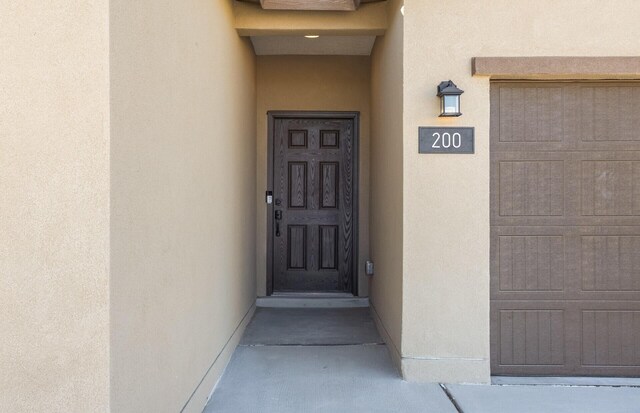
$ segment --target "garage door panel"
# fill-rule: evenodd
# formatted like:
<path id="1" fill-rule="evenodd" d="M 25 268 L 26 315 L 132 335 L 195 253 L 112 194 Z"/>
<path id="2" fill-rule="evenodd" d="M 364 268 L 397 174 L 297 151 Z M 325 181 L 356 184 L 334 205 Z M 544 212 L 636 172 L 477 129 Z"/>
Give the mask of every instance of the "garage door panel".
<path id="1" fill-rule="evenodd" d="M 619 83 L 606 83 L 597 85 L 585 83 L 545 84 L 504 83 L 492 90 L 492 126 L 491 130 L 493 143 L 492 152 L 510 151 L 554 151 L 575 150 L 579 151 L 640 150 L 640 121 L 637 115 L 640 110 L 640 90 L 635 83 Z"/>
<path id="2" fill-rule="evenodd" d="M 640 151 L 640 143 L 637 139 L 631 140 L 601 140 L 597 141 L 581 140 L 582 138 L 578 136 L 577 144 L 569 146 L 562 143 L 548 143 L 540 142 L 536 143 L 526 142 L 497 142 L 493 145 L 496 147 L 495 154 L 499 154 L 525 151 L 531 153 L 558 152 L 590 152 L 597 151 L 601 152 L 614 151 Z M 640 132 L 636 132 L 640 137 Z"/>
<path id="3" fill-rule="evenodd" d="M 550 226 L 574 226 L 578 227 L 594 225 L 594 218 L 586 216 L 578 217 L 574 216 L 556 217 L 501 217 L 494 213 L 493 218 L 494 225 L 515 226 L 536 227 L 549 225 Z M 618 226 L 627 227 L 637 225 L 640 216 L 597 216 L 595 222 L 601 226 L 602 231 L 612 227 Z"/>
<path id="4" fill-rule="evenodd" d="M 533 227 L 529 229 L 525 227 L 493 227 L 491 235 L 491 251 L 492 255 L 491 264 L 491 298 L 495 300 L 500 299 L 529 299 L 547 298 L 562 299 L 570 295 L 572 289 L 577 292 L 578 285 L 573 286 L 566 284 L 577 278 L 568 276 L 567 272 L 572 270 L 567 264 L 567 256 L 574 254 L 571 250 L 576 248 L 572 243 L 571 227 Z"/>
<path id="5" fill-rule="evenodd" d="M 564 321 L 564 310 L 521 310 L 505 309 L 498 312 L 500 351 L 499 364 L 504 366 L 511 365 L 554 365 L 561 366 L 565 364 L 564 337 L 565 322 Z"/>
<path id="6" fill-rule="evenodd" d="M 492 307 L 492 322 L 494 326 L 491 337 L 492 361 L 492 374 L 554 374 L 571 371 L 580 361 L 580 355 L 567 350 L 576 347 L 575 338 L 579 334 L 577 321 L 579 313 L 575 304 L 568 307 L 562 300 L 552 301 L 537 301 L 525 302 L 517 300 L 501 302 Z"/>
<path id="7" fill-rule="evenodd" d="M 565 244 L 563 236 L 551 235 L 503 235 L 498 237 L 497 244 L 497 266 L 499 286 L 497 290 L 501 292 L 514 291 L 564 291 L 565 255 Z"/>
<path id="8" fill-rule="evenodd" d="M 545 161 L 541 160 L 531 161 L 502 161 L 498 163 L 499 191 L 499 216 L 564 216 L 564 182 L 565 174 L 564 161 Z"/>
<path id="9" fill-rule="evenodd" d="M 532 300 L 514 299 L 506 299 L 497 301 L 491 310 L 510 310 L 551 309 L 571 311 L 605 310 L 626 311 L 640 311 L 640 301 L 636 300 L 629 301 L 623 300 L 605 300 L 595 299 L 591 300 L 583 299 L 578 300 L 552 299 L 536 299 Z"/>
<path id="10" fill-rule="evenodd" d="M 582 160 L 581 165 L 582 196 L 581 203 L 583 216 L 640 216 L 640 160 Z"/>
<path id="11" fill-rule="evenodd" d="M 499 88 L 499 99 L 500 105 L 498 110 L 499 128 L 499 142 L 526 142 L 530 143 L 545 142 L 561 142 L 565 139 L 563 120 L 563 112 L 556 110 L 563 104 L 563 89 L 559 87 L 545 87 L 511 88 Z"/>
<path id="12" fill-rule="evenodd" d="M 560 153 L 508 153 L 494 154 L 492 164 L 492 223 L 496 225 L 637 225 L 640 217 L 640 152 L 564 152 Z"/>
<path id="13" fill-rule="evenodd" d="M 491 322 L 492 370 L 494 374 L 640 375 L 640 83 L 509 83 L 492 84 L 491 163 Z"/>
<path id="14" fill-rule="evenodd" d="M 550 300 L 529 302 L 518 300 L 500 302 L 492 308 L 492 368 L 493 374 L 553 374 L 602 375 L 607 374 L 636 375 L 640 364 L 640 304 L 627 302 L 577 301 Z"/>
<path id="15" fill-rule="evenodd" d="M 585 235 L 580 237 L 581 247 L 581 278 L 583 291 L 618 292 L 624 291 L 635 292 L 640 291 L 640 236 L 616 235 Z"/>
<path id="16" fill-rule="evenodd" d="M 640 88 L 633 86 L 608 84 L 610 85 L 585 85 L 580 88 L 580 98 L 578 102 L 580 117 L 580 136 L 582 142 L 640 142 L 640 136 L 638 132 L 640 127 L 640 119 L 636 115 L 640 109 Z"/>
<path id="17" fill-rule="evenodd" d="M 640 227 L 610 227 L 548 226 L 526 227 L 522 226 L 494 227 L 491 236 L 491 273 L 491 299 L 513 299 L 534 300 L 538 299 L 611 300 L 640 300 Z"/>
<path id="18" fill-rule="evenodd" d="M 581 312 L 582 324 L 582 344 L 583 352 L 581 361 L 583 366 L 588 367 L 635 366 L 640 366 L 640 311 L 600 310 L 585 310 Z"/>
<path id="19" fill-rule="evenodd" d="M 636 292 L 607 292 L 603 293 L 599 292 L 568 292 L 524 291 L 525 292 L 511 291 L 494 292 L 491 296 L 492 300 L 497 301 L 520 301 L 524 302 L 559 301 L 587 301 L 591 302 L 598 301 L 603 301 L 607 302 L 616 301 L 630 303 L 640 300 L 640 295 Z"/>

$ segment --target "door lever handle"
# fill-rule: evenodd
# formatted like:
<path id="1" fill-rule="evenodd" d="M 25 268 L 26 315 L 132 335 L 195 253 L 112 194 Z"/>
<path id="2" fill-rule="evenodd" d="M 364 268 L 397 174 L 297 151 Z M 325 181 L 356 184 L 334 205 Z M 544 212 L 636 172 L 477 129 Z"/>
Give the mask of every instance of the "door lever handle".
<path id="1" fill-rule="evenodd" d="M 276 229 L 276 234 L 275 232 L 276 237 L 280 237 L 281 233 L 280 232 L 280 221 L 281 221 L 283 216 L 282 211 L 283 210 L 277 210 L 275 211 Z"/>

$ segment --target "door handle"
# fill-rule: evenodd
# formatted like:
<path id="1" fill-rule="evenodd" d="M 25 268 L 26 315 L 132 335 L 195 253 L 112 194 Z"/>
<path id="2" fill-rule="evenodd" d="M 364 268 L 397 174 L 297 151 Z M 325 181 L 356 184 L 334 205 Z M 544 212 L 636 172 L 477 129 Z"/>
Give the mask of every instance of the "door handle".
<path id="1" fill-rule="evenodd" d="M 275 211 L 276 229 L 276 234 L 275 232 L 276 237 L 280 237 L 281 236 L 280 229 L 280 222 L 282 219 L 282 217 L 283 215 L 281 210 L 277 210 Z"/>

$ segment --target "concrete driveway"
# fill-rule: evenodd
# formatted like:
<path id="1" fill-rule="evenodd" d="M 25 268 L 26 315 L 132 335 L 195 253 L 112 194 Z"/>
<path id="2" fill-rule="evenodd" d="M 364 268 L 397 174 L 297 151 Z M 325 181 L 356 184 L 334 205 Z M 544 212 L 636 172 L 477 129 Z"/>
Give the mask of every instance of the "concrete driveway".
<path id="1" fill-rule="evenodd" d="M 528 413 L 640 413 L 640 388 L 634 387 L 575 387 L 538 385 L 534 386 L 470 385 L 450 385 L 446 387 L 452 395 L 459 407 L 459 411 L 467 413 L 498 413 L 502 412 Z"/>

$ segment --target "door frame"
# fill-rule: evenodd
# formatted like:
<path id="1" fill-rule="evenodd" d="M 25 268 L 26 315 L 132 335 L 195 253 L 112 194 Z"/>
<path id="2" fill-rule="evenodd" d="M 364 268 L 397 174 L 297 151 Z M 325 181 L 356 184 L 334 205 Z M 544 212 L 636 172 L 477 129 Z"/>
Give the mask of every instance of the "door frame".
<path id="1" fill-rule="evenodd" d="M 354 296 L 358 296 L 359 254 L 359 167 L 360 111 L 268 111 L 267 174 L 267 191 L 273 191 L 274 185 L 274 128 L 276 119 L 302 119 L 306 118 L 327 119 L 343 119 L 352 120 L 354 124 L 352 169 L 353 173 L 353 250 L 352 287 L 351 292 Z M 273 244 L 274 222 L 274 203 L 267 204 L 267 254 L 266 289 L 267 296 L 271 296 L 274 292 Z"/>

